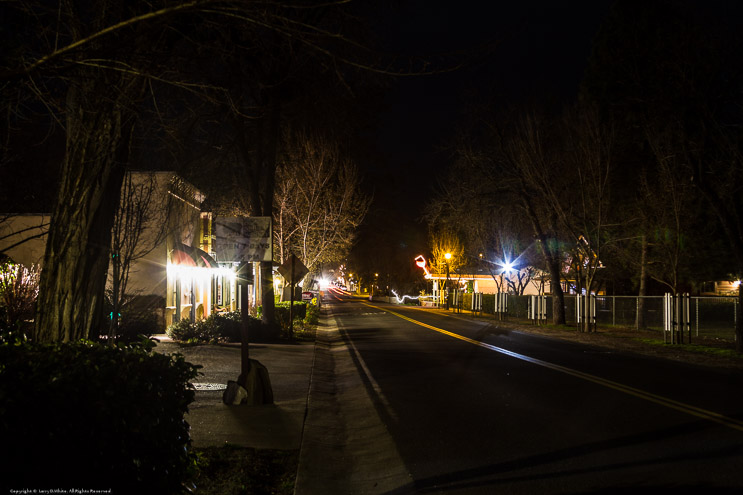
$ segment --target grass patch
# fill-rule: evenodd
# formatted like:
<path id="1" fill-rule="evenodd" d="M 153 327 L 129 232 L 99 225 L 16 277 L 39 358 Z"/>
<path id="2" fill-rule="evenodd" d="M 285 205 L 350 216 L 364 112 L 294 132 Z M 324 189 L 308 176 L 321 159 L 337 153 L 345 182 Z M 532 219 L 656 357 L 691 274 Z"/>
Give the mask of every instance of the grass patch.
<path id="1" fill-rule="evenodd" d="M 743 355 L 739 354 L 733 349 L 722 348 L 696 344 L 673 344 L 673 346 L 679 350 L 686 351 L 713 356 L 739 359 L 743 359 Z M 660 346 L 671 346 L 660 339 L 642 338 L 636 338 L 637 341 L 647 345 Z"/>
<path id="2" fill-rule="evenodd" d="M 281 495 L 289 495 L 293 493 L 298 461 L 298 451 L 288 451 L 246 448 L 228 444 L 221 447 L 209 447 L 193 449 L 198 458 L 199 473 L 194 481 L 196 488 L 193 493 L 200 495 L 274 494 Z"/>
<path id="3" fill-rule="evenodd" d="M 541 327 L 556 330 L 564 331 L 568 332 L 579 333 L 577 328 L 575 325 L 561 324 L 547 323 L 540 325 Z"/>

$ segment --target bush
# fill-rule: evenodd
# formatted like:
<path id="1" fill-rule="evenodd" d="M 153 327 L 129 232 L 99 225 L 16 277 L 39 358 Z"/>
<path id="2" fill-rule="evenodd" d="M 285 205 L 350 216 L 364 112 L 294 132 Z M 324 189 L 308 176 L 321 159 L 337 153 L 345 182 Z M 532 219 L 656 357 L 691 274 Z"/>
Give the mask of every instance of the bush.
<path id="1" fill-rule="evenodd" d="M 189 319 L 181 319 L 167 328 L 166 333 L 172 340 L 187 343 L 202 342 L 203 338 L 198 329 L 196 324 L 192 323 Z"/>
<path id="2" fill-rule="evenodd" d="M 33 266 L 29 269 L 22 265 L 4 262 L 0 264 L 0 342 L 7 342 L 11 343 L 24 341 L 31 331 L 33 326 L 32 322 L 38 290 L 40 272 L 38 266 Z"/>
<path id="3" fill-rule="evenodd" d="M 239 342 L 241 339 L 242 316 L 240 311 L 224 313 L 213 313 L 206 319 L 201 322 L 202 333 L 210 338 L 215 338 L 220 341 Z"/>
<path id="4" fill-rule="evenodd" d="M 149 337 L 162 331 L 160 316 L 154 311 L 137 311 L 126 310 L 122 314 L 117 337 L 118 341 L 126 342 L 128 343 L 137 341 L 141 336 Z"/>
<path id="5" fill-rule="evenodd" d="M 120 311 L 118 326 L 115 337 L 116 342 L 129 343 L 139 341 L 143 336 L 148 337 L 161 332 L 163 327 L 161 311 L 165 304 L 163 297 L 149 295 L 151 296 L 129 296 Z M 97 335 L 91 333 L 91 340 L 97 340 L 97 337 L 102 337 L 102 340 L 106 340 L 110 330 L 109 326 L 112 310 L 111 294 L 107 291 L 104 307 L 104 314 L 107 315 Z"/>
<path id="6" fill-rule="evenodd" d="M 213 313 L 208 318 L 192 323 L 186 318 L 168 327 L 167 332 L 168 336 L 175 341 L 183 343 L 195 343 L 240 342 L 241 338 L 242 316 L 240 311 L 225 313 Z M 248 315 L 248 329 L 251 339 L 263 337 L 264 332 L 264 325 L 259 318 Z"/>
<path id="7" fill-rule="evenodd" d="M 290 302 L 281 302 L 276 304 L 275 309 L 275 314 L 276 322 L 280 327 L 283 333 L 287 334 L 289 329 L 290 317 Z M 303 301 L 295 301 L 294 304 L 293 318 L 302 320 L 305 318 L 306 314 L 307 303 Z"/>
<path id="8" fill-rule="evenodd" d="M 280 302 L 275 304 L 275 312 L 277 320 L 278 321 L 286 322 L 288 327 L 290 307 L 290 302 Z M 307 303 L 303 301 L 294 301 L 294 306 L 293 317 L 302 319 L 306 316 L 306 311 Z"/>
<path id="9" fill-rule="evenodd" d="M 5 453 L 11 453 L 3 464 L 3 488 L 52 488 L 71 487 L 114 488 L 116 493 L 172 493 L 178 491 L 193 472 L 195 459 L 188 449 L 190 445 L 189 427 L 183 417 L 194 398 L 194 391 L 188 382 L 197 376 L 198 367 L 184 361 L 183 356 L 152 353 L 153 344 L 110 347 L 88 342 L 73 343 L 0 345 L 0 435 Z"/>
<path id="10" fill-rule="evenodd" d="M 319 322 L 320 307 L 317 304 L 317 299 L 313 297 L 312 303 L 306 306 L 306 314 L 304 319 L 304 323 L 311 325 L 317 325 Z"/>

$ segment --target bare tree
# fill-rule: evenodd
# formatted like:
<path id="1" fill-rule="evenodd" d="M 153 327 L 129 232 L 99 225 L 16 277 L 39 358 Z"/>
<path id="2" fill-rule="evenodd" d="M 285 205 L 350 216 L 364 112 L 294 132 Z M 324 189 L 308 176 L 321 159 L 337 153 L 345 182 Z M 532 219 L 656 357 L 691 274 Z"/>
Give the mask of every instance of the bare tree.
<path id="1" fill-rule="evenodd" d="M 688 219 L 690 215 L 692 187 L 689 174 L 684 171 L 684 167 L 677 161 L 677 157 L 656 134 L 648 138 L 658 159 L 653 178 L 643 177 L 641 183 L 644 199 L 643 213 L 650 231 L 648 235 L 648 257 L 646 267 L 649 277 L 667 287 L 674 294 L 678 293 L 680 284 L 684 281 L 681 273 L 689 258 L 688 244 L 689 228 Z"/>
<path id="2" fill-rule="evenodd" d="M 292 252 L 297 252 L 311 272 L 322 263 L 338 262 L 345 258 L 352 245 L 356 230 L 366 214 L 371 200 L 359 190 L 360 181 L 356 167 L 337 145 L 320 136 L 299 132 L 288 136 L 286 151 L 281 157 L 277 173 L 277 188 L 274 196 L 275 228 L 274 236 L 278 250 L 278 261 L 283 263 Z"/>
<path id="3" fill-rule="evenodd" d="M 39 270 L 37 265 L 26 267 L 20 264 L 0 263 L 0 332 L 0 342 L 7 338 L 11 340 L 18 339 L 25 340 L 27 330 L 26 326 L 33 317 L 35 304 L 38 294 Z"/>
<path id="4" fill-rule="evenodd" d="M 599 119 L 597 111 L 587 106 L 577 106 L 567 115 L 568 141 L 567 157 L 569 166 L 565 171 L 574 183 L 572 194 L 560 204 L 553 203 L 552 207 L 558 211 L 568 236 L 575 240 L 572 259 L 579 294 L 584 291 L 588 294 L 598 292 L 597 277 L 603 267 L 602 256 L 607 245 L 612 243 L 615 237 L 612 232 L 619 224 L 613 217 L 617 216 L 612 203 L 611 186 L 614 173 L 613 160 L 613 132 L 604 125 Z M 591 318 L 582 318 L 585 331 L 591 331 Z"/>
<path id="5" fill-rule="evenodd" d="M 163 195 L 155 173 L 142 172 L 138 173 L 127 172 L 122 186 L 120 202 L 113 224 L 111 252 L 110 278 L 107 290 L 112 308 L 109 329 L 109 343 L 116 337 L 119 323 L 119 313 L 136 294 L 129 291 L 129 280 L 132 266 L 146 257 L 166 240 L 172 227 L 172 222 L 170 213 L 172 200 L 169 194 Z"/>
<path id="6" fill-rule="evenodd" d="M 502 180 L 511 188 L 514 201 L 518 204 L 531 223 L 537 246 L 545 260 L 545 264 L 550 275 L 553 301 L 553 323 L 565 325 L 564 296 L 562 286 L 563 252 L 563 240 L 565 236 L 560 211 L 555 209 L 553 205 L 562 205 L 562 201 L 569 194 L 570 184 L 562 173 L 564 156 L 558 144 L 558 138 L 553 130 L 555 126 L 545 118 L 533 112 L 523 114 L 509 133 L 502 133 L 496 129 L 495 137 L 497 141 L 495 151 L 498 170 L 502 175 Z"/>
<path id="7" fill-rule="evenodd" d="M 743 276 L 743 202 L 740 187 L 743 182 L 743 150 L 741 150 L 741 138 L 739 130 L 735 128 L 724 129 L 717 121 L 711 121 L 709 134 L 704 144 L 710 148 L 707 154 L 700 153 L 702 142 L 698 141 L 696 149 L 689 147 L 682 148 L 692 168 L 694 185 L 703 195 L 721 222 L 725 236 L 729 243 L 735 259 L 735 276 L 740 280 Z M 735 330 L 736 334 L 736 351 L 743 354 L 743 282 L 738 287 L 738 299 Z"/>
<path id="8" fill-rule="evenodd" d="M 23 219 L 23 215 L 13 214 L 2 214 L 0 217 L 0 255 L 4 255 L 9 256 L 10 252 L 26 243 L 46 236 L 50 225 L 49 216 L 43 214 L 38 216 L 30 226 L 25 222 L 17 222 Z"/>
<path id="9" fill-rule="evenodd" d="M 204 83 L 203 71 L 181 72 L 170 62 L 189 45 L 194 53 L 240 51 L 239 57 L 256 63 L 275 59 L 276 52 L 257 50 L 256 39 L 289 39 L 291 45 L 304 47 L 317 58 L 304 59 L 340 74 L 335 62 L 373 71 L 373 54 L 334 29 L 343 23 L 321 25 L 321 21 L 328 19 L 347 2 L 333 2 L 314 6 L 301 2 L 254 2 L 243 0 L 195 0 L 179 2 L 62 2 L 56 6 L 18 0 L 3 3 L 24 23 L 25 32 L 38 34 L 38 38 L 6 52 L 0 74 L 5 95 L 22 94 L 25 102 L 31 94 L 49 107 L 66 133 L 66 149 L 56 203 L 53 208 L 34 339 L 70 341 L 88 335 L 91 328 L 99 327 L 113 220 L 132 143 L 133 130 L 144 96 L 159 86 L 177 87 L 184 91 L 212 97 L 222 89 Z M 270 215 L 272 209 L 276 143 L 282 100 L 278 83 L 287 73 L 279 71 L 276 78 L 257 82 L 269 97 L 236 108 L 261 108 L 265 116 L 250 150 L 256 167 L 249 167 L 249 187 L 264 181 L 261 191 L 252 197 L 251 214 Z M 223 32 L 228 21 L 239 29 L 233 32 L 250 34 L 242 39 L 233 38 L 217 47 L 207 40 Z M 270 263 L 261 268 L 270 284 Z M 51 89 L 64 96 L 56 102 L 50 97 Z M 13 112 L 17 108 L 6 100 L 6 109 Z M 256 142 L 264 150 L 254 154 Z M 377 72 L 393 73 L 387 66 Z M 212 74 L 224 74 L 224 66 Z"/>

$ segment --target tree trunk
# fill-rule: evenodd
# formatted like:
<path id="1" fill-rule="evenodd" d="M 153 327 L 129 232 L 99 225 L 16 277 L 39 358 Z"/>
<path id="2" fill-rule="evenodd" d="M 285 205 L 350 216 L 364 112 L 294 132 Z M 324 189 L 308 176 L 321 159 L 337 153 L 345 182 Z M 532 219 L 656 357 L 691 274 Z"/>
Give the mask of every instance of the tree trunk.
<path id="1" fill-rule="evenodd" d="M 739 353 L 743 353 L 743 283 L 740 283 L 738 287 L 738 301 L 736 313 L 735 336 L 736 334 L 736 351 Z M 743 269 L 739 272 L 743 274 Z"/>
<path id="2" fill-rule="evenodd" d="M 41 276 L 34 335 L 36 341 L 70 341 L 89 337 L 92 329 L 99 330 L 102 322 L 102 307 L 111 241 L 111 232 L 122 184 L 132 122 L 124 118 L 124 105 L 119 101 L 101 98 L 110 92 L 111 83 L 93 75 L 89 78 L 83 78 L 69 89 L 67 99 L 67 142 L 58 195 L 52 217 Z M 126 83 L 118 86 L 118 95 L 126 94 Z"/>
<path id="3" fill-rule="evenodd" d="M 112 346 L 118 331 L 118 325 L 120 282 L 120 253 L 114 252 L 112 255 L 112 287 L 111 302 L 112 308 L 110 316 L 108 339 L 108 344 Z"/>
<path id="4" fill-rule="evenodd" d="M 262 321 L 269 325 L 273 325 L 275 322 L 275 306 L 272 267 L 272 262 L 261 262 L 260 264 L 261 278 L 262 312 Z"/>
<path id="5" fill-rule="evenodd" d="M 280 128 L 280 101 L 276 91 L 272 91 L 270 97 L 270 106 L 268 118 L 268 134 L 266 138 L 266 143 L 262 158 L 265 175 L 263 185 L 261 210 L 262 215 L 273 218 L 273 208 L 276 168 Z M 260 263 L 261 276 L 262 308 L 262 320 L 269 325 L 275 324 L 275 307 L 273 277 L 273 261 Z"/>
<path id="6" fill-rule="evenodd" d="M 564 301 L 564 293 L 561 284 L 561 279 L 560 260 L 555 256 L 550 254 L 546 256 L 547 258 L 551 281 L 551 288 L 553 303 L 553 323 L 557 325 L 564 325 L 566 321 Z M 548 253 L 549 248 L 545 247 L 545 254 Z"/>
<path id="7" fill-rule="evenodd" d="M 551 281 L 551 290 L 553 302 L 553 323 L 557 325 L 564 325 L 566 321 L 564 302 L 564 295 L 561 284 L 561 268 L 560 251 L 555 238 L 554 242 L 554 246 L 550 246 L 549 239 L 545 230 L 542 226 L 539 215 L 535 211 L 530 201 L 532 196 L 523 188 L 520 192 L 521 203 L 532 224 L 535 236 L 539 243 L 541 251 L 549 272 Z M 552 223 L 554 226 L 555 222 L 553 219 Z"/>

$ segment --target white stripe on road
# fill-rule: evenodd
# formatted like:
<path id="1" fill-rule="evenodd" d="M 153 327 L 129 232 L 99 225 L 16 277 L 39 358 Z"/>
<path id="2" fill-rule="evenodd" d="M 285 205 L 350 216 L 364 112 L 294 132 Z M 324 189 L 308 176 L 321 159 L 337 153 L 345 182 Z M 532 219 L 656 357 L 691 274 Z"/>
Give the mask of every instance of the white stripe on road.
<path id="1" fill-rule="evenodd" d="M 595 383 L 681 412 L 704 419 L 715 422 L 736 430 L 743 431 L 743 421 L 732 418 L 639 389 L 566 367 L 534 358 L 457 334 L 422 322 L 393 311 L 366 303 L 362 303 L 368 306 L 385 311 L 392 315 L 448 336 L 524 361 L 557 371 Z"/>

